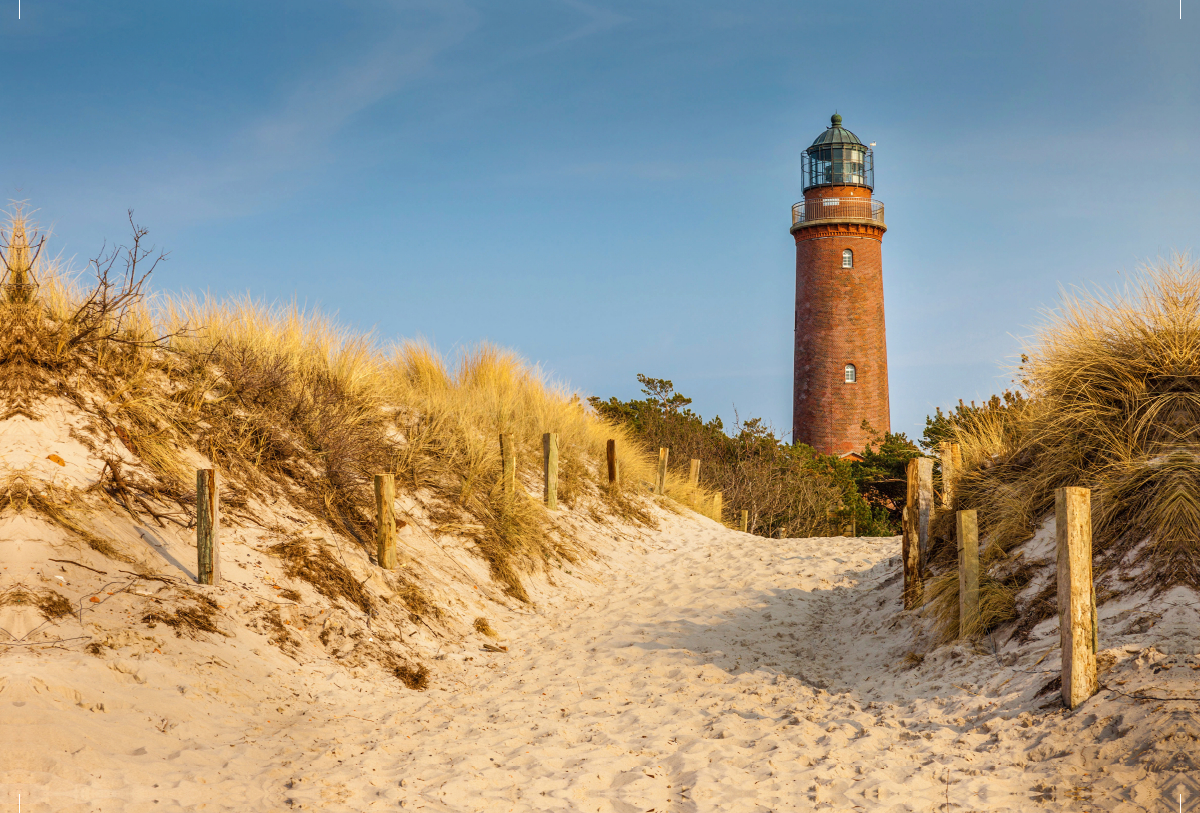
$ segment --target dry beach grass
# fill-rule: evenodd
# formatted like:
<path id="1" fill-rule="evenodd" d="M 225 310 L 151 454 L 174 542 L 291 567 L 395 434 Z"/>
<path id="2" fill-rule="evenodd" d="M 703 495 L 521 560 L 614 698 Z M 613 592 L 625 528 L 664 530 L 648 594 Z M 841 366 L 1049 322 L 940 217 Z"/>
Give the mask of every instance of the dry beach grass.
<path id="1" fill-rule="evenodd" d="M 1059 668 L 1054 621 L 1029 610 L 1045 587 L 1047 526 L 996 545 L 983 587 L 991 618 L 1032 619 L 1020 637 L 946 642 L 928 617 L 900 609 L 898 539 L 764 539 L 732 530 L 687 506 L 711 506 L 708 494 L 672 477 L 665 500 L 646 494 L 654 460 L 588 411 L 577 397 L 507 351 L 483 345 L 449 362 L 418 342 L 388 348 L 294 307 L 146 297 L 139 270 L 151 255 L 134 247 L 101 260 L 98 288 L 79 288 L 53 264 L 18 251 L 10 228 L 8 263 L 31 262 L 0 310 L 0 524 L 0 797 L 38 813 L 191 810 L 663 811 L 1077 809 L 1086 791 L 1098 809 L 1157 810 L 1198 742 L 1186 698 L 1197 693 L 1195 593 L 1185 585 L 1125 594 L 1101 608 L 1102 692 L 1069 715 L 1046 697 Z M 995 512 L 989 530 L 1024 527 L 1023 476 L 1027 437 L 1047 417 L 1013 411 L 976 438 L 963 497 Z M 222 472 L 222 584 L 195 584 L 194 469 L 211 465 Z M 396 474 L 399 566 L 388 572 L 373 562 L 371 476 L 380 470 Z M 562 510 L 547 512 L 539 500 L 542 432 L 559 433 Z M 518 494 L 504 496 L 497 435 L 512 433 L 519 451 Z M 607 438 L 617 438 L 623 479 L 612 489 L 602 466 Z M 956 588 L 946 576 L 930 589 L 940 606 Z M 1059 426 L 1037 437 L 1077 437 Z"/>
<path id="2" fill-rule="evenodd" d="M 1035 563 L 1019 551 L 1053 511 L 1055 488 L 1080 485 L 1092 489 L 1096 588 L 1101 602 L 1134 591 L 1166 591 L 1179 586 L 1200 589 L 1200 372 L 1200 267 L 1179 257 L 1171 263 L 1144 270 L 1121 291 L 1065 294 L 1060 308 L 1050 312 L 1028 346 L 1019 372 L 1026 396 L 998 407 L 959 414 L 952 424 L 953 440 L 961 445 L 965 467 L 955 489 L 955 508 L 979 510 L 984 571 L 982 629 L 995 628 L 1019 618 L 1025 629 L 1054 610 L 1049 595 L 1055 584 L 1045 583 L 1038 594 L 1019 596 L 1033 576 Z M 935 612 L 949 634 L 957 629 L 957 578 L 950 572 L 930 583 Z M 946 517 L 941 535 L 949 544 L 935 552 L 945 566 L 954 568 L 951 520 Z"/>

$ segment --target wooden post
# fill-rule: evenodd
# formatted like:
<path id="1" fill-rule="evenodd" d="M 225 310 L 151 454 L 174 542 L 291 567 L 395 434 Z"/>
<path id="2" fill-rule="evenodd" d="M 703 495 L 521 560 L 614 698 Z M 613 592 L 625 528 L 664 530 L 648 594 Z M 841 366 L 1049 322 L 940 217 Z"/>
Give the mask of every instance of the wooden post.
<path id="1" fill-rule="evenodd" d="M 374 475 L 374 489 L 376 501 L 377 526 L 376 533 L 378 565 L 387 570 L 395 569 L 397 561 L 395 542 L 396 526 L 394 512 L 395 494 L 394 475 L 390 473 Z"/>
<path id="2" fill-rule="evenodd" d="M 722 492 L 718 491 L 713 496 L 713 513 L 717 521 L 723 523 L 723 511 Z"/>
<path id="3" fill-rule="evenodd" d="M 544 499 L 548 510 L 557 510 L 558 445 L 558 433 L 544 433 L 543 438 L 544 464 Z"/>
<path id="4" fill-rule="evenodd" d="M 748 510 L 743 509 L 740 513 L 740 530 L 743 532 L 748 532 Z"/>
<path id="5" fill-rule="evenodd" d="M 514 439 L 512 433 L 503 433 L 499 435 L 502 460 L 502 474 L 501 478 L 504 496 L 510 499 L 515 493 L 515 482 L 516 456 Z"/>
<path id="6" fill-rule="evenodd" d="M 701 461 L 698 459 L 691 459 L 690 462 L 689 483 L 694 488 L 698 487 L 698 481 Z"/>
<path id="7" fill-rule="evenodd" d="M 979 558 L 977 512 L 973 510 L 963 510 L 956 513 L 959 573 L 959 636 L 964 638 L 978 634 L 979 588 L 980 566 Z"/>
<path id="8" fill-rule="evenodd" d="M 199 469 L 197 473 L 197 515 L 196 519 L 198 568 L 197 581 L 202 584 L 217 586 L 220 580 L 219 509 L 219 500 L 216 473 L 215 469 Z"/>
<path id="9" fill-rule="evenodd" d="M 655 494 L 660 495 L 665 494 L 665 484 L 667 472 L 667 464 L 669 452 L 669 448 L 660 447 L 659 452 L 659 462 L 654 492 Z"/>
<path id="10" fill-rule="evenodd" d="M 928 552 L 930 541 L 930 529 L 934 511 L 932 477 L 934 459 L 925 457 L 920 457 L 910 461 L 908 481 L 909 493 L 909 507 L 915 506 L 915 514 L 910 510 L 910 519 L 915 519 L 916 529 L 919 546 L 919 560 L 922 577 L 928 564 Z M 912 492 L 915 486 L 915 500 Z"/>
<path id="11" fill-rule="evenodd" d="M 953 482 L 955 474 L 951 456 L 950 443 L 943 441 L 938 446 L 942 478 L 942 490 L 940 507 L 945 510 L 949 510 L 952 506 L 952 500 Z"/>
<path id="12" fill-rule="evenodd" d="M 906 506 L 902 512 L 902 529 L 903 605 L 904 609 L 913 609 L 921 604 L 923 597 L 923 588 L 920 570 L 919 545 L 915 528 L 915 524 L 912 520 L 915 510 Z"/>
<path id="13" fill-rule="evenodd" d="M 952 499 L 956 491 L 957 481 L 963 470 L 961 449 L 961 445 L 957 443 L 950 443 L 950 460 L 953 476 L 950 493 Z"/>
<path id="14" fill-rule="evenodd" d="M 608 439 L 606 449 L 607 462 L 608 484 L 615 485 L 618 480 L 618 471 L 617 464 L 616 443 L 616 439 Z"/>
<path id="15" fill-rule="evenodd" d="M 1055 495 L 1056 519 L 1057 591 L 1062 659 L 1062 699 L 1067 709 L 1074 709 L 1098 691 L 1096 661 L 1092 569 L 1092 550 L 1090 489 L 1077 487 L 1057 488 Z"/>

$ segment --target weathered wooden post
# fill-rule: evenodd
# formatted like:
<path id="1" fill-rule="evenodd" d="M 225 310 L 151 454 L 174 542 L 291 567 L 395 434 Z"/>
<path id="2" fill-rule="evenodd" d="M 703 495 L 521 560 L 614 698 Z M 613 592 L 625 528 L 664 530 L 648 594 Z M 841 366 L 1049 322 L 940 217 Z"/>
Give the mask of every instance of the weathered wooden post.
<path id="1" fill-rule="evenodd" d="M 723 522 L 723 509 L 722 492 L 718 491 L 713 496 L 713 513 L 718 522 Z"/>
<path id="2" fill-rule="evenodd" d="M 615 486 L 618 480 L 618 470 L 616 446 L 616 439 L 608 439 L 606 447 L 608 483 Z"/>
<path id="3" fill-rule="evenodd" d="M 917 528 L 920 545 L 922 574 L 928 565 L 929 547 L 931 540 L 931 525 L 934 517 L 933 482 L 933 465 L 935 461 L 931 458 L 923 457 L 918 460 L 917 472 L 918 480 L 918 523 Z"/>
<path id="4" fill-rule="evenodd" d="M 376 503 L 377 526 L 376 530 L 377 552 L 377 560 L 380 567 L 389 570 L 395 569 L 397 557 L 395 543 L 396 526 L 394 512 L 395 494 L 394 475 L 390 473 L 374 475 L 374 488 Z"/>
<path id="5" fill-rule="evenodd" d="M 740 530 L 743 532 L 748 532 L 748 510 L 743 509 L 740 513 Z"/>
<path id="6" fill-rule="evenodd" d="M 949 442 L 944 441 L 939 443 L 937 448 L 940 462 L 942 478 L 942 488 L 940 508 L 946 510 L 952 508 L 952 485 L 954 473 Z"/>
<path id="7" fill-rule="evenodd" d="M 499 435 L 502 460 L 502 485 L 504 496 L 510 499 L 515 493 L 515 482 L 516 456 L 514 439 L 512 433 L 503 433 Z"/>
<path id="8" fill-rule="evenodd" d="M 950 462 L 953 476 L 949 493 L 951 501 L 956 493 L 957 480 L 963 469 L 961 449 L 961 445 L 957 443 L 950 443 Z M 952 507 L 952 503 L 948 507 Z"/>
<path id="9" fill-rule="evenodd" d="M 933 517 L 933 489 L 932 484 L 933 458 L 919 457 L 909 460 L 906 468 L 907 480 L 906 506 L 909 510 L 909 523 L 915 526 L 919 552 L 919 567 L 922 574 L 927 563 L 930 538 L 930 527 Z"/>
<path id="10" fill-rule="evenodd" d="M 919 545 L 915 528 L 915 524 L 912 520 L 915 510 L 906 506 L 902 512 L 902 531 L 903 605 L 904 609 L 913 609 L 920 605 L 923 598 L 923 588 L 920 567 Z"/>
<path id="11" fill-rule="evenodd" d="M 979 559 L 977 514 L 975 510 L 963 510 L 956 513 L 956 533 L 958 544 L 959 582 L 959 637 L 967 637 L 978 633 L 979 591 L 980 564 Z"/>
<path id="12" fill-rule="evenodd" d="M 543 438 L 544 464 L 544 496 L 545 504 L 549 510 L 557 510 L 558 445 L 558 433 L 544 433 Z"/>
<path id="13" fill-rule="evenodd" d="M 659 462 L 654 490 L 654 494 L 661 495 L 665 493 L 665 486 L 669 449 L 664 447 L 660 447 L 659 452 Z"/>
<path id="14" fill-rule="evenodd" d="M 197 537 L 197 579 L 198 583 L 216 586 L 220 582 L 219 501 L 216 473 L 215 469 L 199 469 L 197 473 L 197 515 L 196 519 Z"/>
<path id="15" fill-rule="evenodd" d="M 1092 550 L 1090 489 L 1078 487 L 1057 488 L 1055 495 L 1056 520 L 1057 591 L 1062 659 L 1061 693 L 1064 704 L 1068 709 L 1074 709 L 1098 691 L 1095 642 L 1097 636 L 1092 575 Z"/>
<path id="16" fill-rule="evenodd" d="M 692 458 L 690 461 L 689 484 L 694 488 L 698 487 L 699 474 L 701 460 Z"/>

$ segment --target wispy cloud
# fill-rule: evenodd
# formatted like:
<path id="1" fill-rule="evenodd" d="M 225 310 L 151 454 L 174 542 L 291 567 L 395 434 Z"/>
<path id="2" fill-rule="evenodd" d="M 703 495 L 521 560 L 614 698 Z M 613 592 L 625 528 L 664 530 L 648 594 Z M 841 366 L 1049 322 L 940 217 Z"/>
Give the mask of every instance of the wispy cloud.
<path id="1" fill-rule="evenodd" d="M 461 43 L 480 25 L 479 13 L 462 0 L 397 0 L 386 5 L 388 24 L 367 51 L 341 64 L 321 67 L 319 74 L 302 76 L 272 109 L 232 133 L 226 143 L 218 145 L 213 152 L 178 165 L 143 168 L 143 173 L 156 180 L 143 195 L 177 209 L 185 203 L 187 220 L 233 214 L 255 207 L 267 188 L 279 195 L 303 182 L 290 175 L 327 161 L 328 144 L 358 115 L 428 74 L 438 56 Z"/>
<path id="2" fill-rule="evenodd" d="M 604 33 L 621 25 L 631 21 L 631 18 L 616 13 L 610 10 L 577 0 L 559 0 L 563 4 L 580 12 L 585 18 L 584 23 L 580 26 L 567 34 L 544 45 L 544 49 L 556 48 L 573 41 L 598 34 Z"/>

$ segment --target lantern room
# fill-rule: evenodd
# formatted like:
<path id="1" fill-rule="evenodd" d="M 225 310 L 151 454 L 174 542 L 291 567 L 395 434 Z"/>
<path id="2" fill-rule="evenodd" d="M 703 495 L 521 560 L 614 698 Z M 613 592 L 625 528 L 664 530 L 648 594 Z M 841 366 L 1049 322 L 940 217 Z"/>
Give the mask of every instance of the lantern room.
<path id="1" fill-rule="evenodd" d="M 842 125 L 842 117 L 835 113 L 831 118 L 831 126 L 818 136 L 802 156 L 802 180 L 804 193 L 818 186 L 859 186 L 873 190 L 873 151 Z"/>

